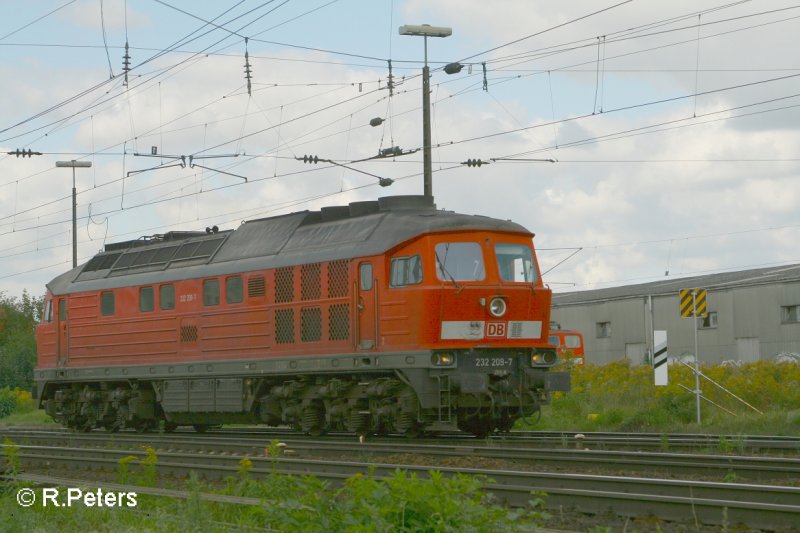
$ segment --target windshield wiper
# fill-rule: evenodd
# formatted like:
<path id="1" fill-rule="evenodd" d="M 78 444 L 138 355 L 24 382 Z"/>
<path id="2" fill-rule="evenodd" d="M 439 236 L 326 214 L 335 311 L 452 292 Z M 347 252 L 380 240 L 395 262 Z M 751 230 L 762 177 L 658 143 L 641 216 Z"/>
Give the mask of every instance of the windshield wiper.
<path id="1" fill-rule="evenodd" d="M 460 290 L 461 288 L 452 275 L 445 267 L 443 261 L 439 259 L 439 254 L 435 252 L 436 259 L 440 269 L 450 280 L 456 288 Z M 445 253 L 444 262 L 446 262 L 448 251 L 449 253 L 449 242 L 445 248 Z"/>

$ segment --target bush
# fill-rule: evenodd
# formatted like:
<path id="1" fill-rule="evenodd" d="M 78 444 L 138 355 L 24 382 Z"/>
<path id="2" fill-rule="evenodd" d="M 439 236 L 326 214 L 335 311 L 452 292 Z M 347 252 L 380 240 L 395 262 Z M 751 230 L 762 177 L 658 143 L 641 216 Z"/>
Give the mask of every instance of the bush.
<path id="1" fill-rule="evenodd" d="M 23 413 L 33 411 L 36 407 L 35 401 L 31 397 L 30 391 L 22 391 L 18 388 L 12 389 L 8 387 L 4 387 L 0 389 L 0 419 L 7 417 L 14 413 Z"/>
<path id="2" fill-rule="evenodd" d="M 1 389 L 0 390 L 0 418 L 4 418 L 13 413 L 16 408 L 17 402 L 17 396 L 14 391 L 6 387 Z"/>
<path id="3" fill-rule="evenodd" d="M 543 409 L 542 418 L 536 429 L 593 431 L 598 430 L 639 431 L 697 431 L 695 397 L 679 385 L 695 390 L 695 379 L 692 370 L 682 365 L 669 366 L 669 385 L 658 387 L 654 386 L 653 371 L 650 365 L 632 366 L 628 360 L 620 360 L 602 366 L 592 365 L 572 369 L 572 391 L 554 394 L 551 404 Z M 701 366 L 701 372 L 743 400 L 766 414 L 760 415 L 713 384 L 701 378 L 701 389 L 704 396 L 738 416 L 734 417 L 704 401 L 701 406 L 703 427 L 717 426 L 718 431 L 746 431 L 759 432 L 773 423 L 772 433 L 784 432 L 791 435 L 800 432 L 797 411 L 800 407 L 800 365 L 789 362 L 760 361 L 738 365 Z"/>

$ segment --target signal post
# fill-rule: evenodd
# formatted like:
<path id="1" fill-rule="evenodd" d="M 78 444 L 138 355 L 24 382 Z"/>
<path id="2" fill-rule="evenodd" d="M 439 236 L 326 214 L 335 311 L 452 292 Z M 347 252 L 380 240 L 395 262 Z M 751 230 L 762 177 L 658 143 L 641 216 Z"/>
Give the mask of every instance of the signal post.
<path id="1" fill-rule="evenodd" d="M 701 398 L 699 364 L 698 329 L 697 318 L 707 316 L 707 308 L 706 299 L 707 293 L 706 289 L 682 289 L 679 293 L 679 302 L 681 317 L 689 317 L 693 318 L 694 326 L 694 351 L 695 361 L 693 369 L 695 377 L 696 415 L 698 425 L 701 425 L 701 419 L 700 400 Z"/>

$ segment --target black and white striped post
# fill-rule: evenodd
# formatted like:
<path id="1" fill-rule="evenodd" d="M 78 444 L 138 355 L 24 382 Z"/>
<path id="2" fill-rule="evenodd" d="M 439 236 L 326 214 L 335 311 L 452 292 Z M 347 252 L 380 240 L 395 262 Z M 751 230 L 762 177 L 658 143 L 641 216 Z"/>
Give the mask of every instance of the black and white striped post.
<path id="1" fill-rule="evenodd" d="M 654 344 L 654 358 L 653 358 L 655 386 L 666 386 L 668 383 L 668 370 L 667 335 L 667 331 L 663 330 L 656 330 L 653 332 Z"/>

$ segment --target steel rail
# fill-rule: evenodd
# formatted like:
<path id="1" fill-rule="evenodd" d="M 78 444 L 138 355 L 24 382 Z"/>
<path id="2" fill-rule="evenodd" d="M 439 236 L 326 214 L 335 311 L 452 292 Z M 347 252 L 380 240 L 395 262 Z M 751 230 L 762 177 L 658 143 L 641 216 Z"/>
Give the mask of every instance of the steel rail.
<path id="1" fill-rule="evenodd" d="M 367 442 L 358 444 L 330 440 L 283 439 L 288 448 L 299 456 L 361 455 L 375 459 L 397 454 L 414 454 L 432 458 L 435 467 L 436 458 L 467 457 L 481 457 L 540 467 L 547 466 L 562 468 L 617 471 L 700 475 L 716 479 L 732 475 L 734 479 L 761 480 L 800 480 L 800 458 L 772 457 L 755 457 L 731 455 L 689 454 L 595 450 L 521 448 L 492 444 L 471 444 L 457 443 L 445 445 L 410 442 Z M 262 455 L 269 443 L 257 438 L 200 438 L 196 435 L 73 433 L 67 435 L 25 431 L 11 432 L 0 428 L 0 436 L 9 437 L 15 442 L 42 445 L 53 444 L 102 447 L 110 444 L 128 447 L 149 445 L 158 450 L 224 453 L 243 455 Z"/>
<path id="2" fill-rule="evenodd" d="M 586 445 L 625 447 L 692 448 L 716 448 L 723 447 L 753 450 L 786 450 L 800 452 L 800 436 L 738 435 L 694 434 L 591 432 L 567 431 L 562 432 L 550 431 L 512 431 L 506 436 L 492 437 L 499 440 L 506 439 L 547 443 L 573 443 L 579 440 Z"/>
<path id="3" fill-rule="evenodd" d="M 512 506 L 526 506 L 532 492 L 546 492 L 548 507 L 568 506 L 583 512 L 598 513 L 611 509 L 622 515 L 635 516 L 655 515 L 666 520 L 682 520 L 694 516 L 697 521 L 708 524 L 739 523 L 763 529 L 781 529 L 800 522 L 800 487 L 775 486 L 574 474 L 485 470 L 469 468 L 437 467 L 437 470 L 449 475 L 462 474 L 485 476 L 489 481 L 486 486 L 499 500 Z M 307 474 L 337 484 L 357 473 L 383 478 L 401 469 L 425 478 L 431 467 L 346 461 L 330 461 L 253 457 L 251 475 L 262 479 L 274 474 Z M 114 471 L 122 458 L 133 456 L 140 459 L 146 456 L 144 451 L 17 445 L 17 454 L 25 466 L 64 467 Z M 236 475 L 242 456 L 168 452 L 160 452 L 158 456 L 157 469 L 159 473 L 185 476 L 192 470 L 205 477 L 218 479 Z"/>
<path id="4" fill-rule="evenodd" d="M 695 449 L 766 450 L 794 452 L 800 454 L 800 436 L 711 434 L 628 433 L 620 432 L 540 431 L 515 431 L 503 434 L 493 435 L 484 440 L 464 433 L 444 433 L 418 440 L 430 443 L 447 444 L 454 442 L 513 442 L 522 445 L 540 445 L 569 447 L 581 444 L 598 448 L 657 448 L 665 451 L 669 449 Z M 224 437 L 248 437 L 303 438 L 303 434 L 289 428 L 256 426 L 244 427 L 228 426 L 220 429 L 212 429 L 203 434 L 203 438 Z M 0 430 L 9 429 L 57 431 L 74 435 L 74 431 L 59 427 L 33 426 L 0 426 Z M 344 440 L 352 443 L 353 434 L 341 433 L 332 433 L 325 436 L 326 440 Z M 408 441 L 405 437 L 370 437 L 370 440 L 391 442 Z M 194 430 L 187 428 L 179 428 L 174 434 L 195 435 Z"/>

